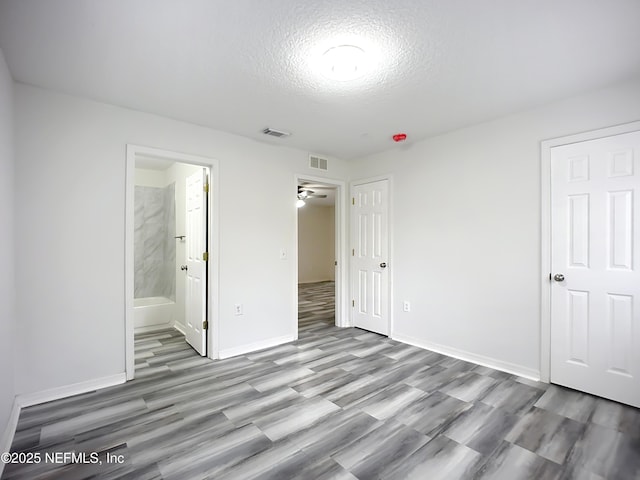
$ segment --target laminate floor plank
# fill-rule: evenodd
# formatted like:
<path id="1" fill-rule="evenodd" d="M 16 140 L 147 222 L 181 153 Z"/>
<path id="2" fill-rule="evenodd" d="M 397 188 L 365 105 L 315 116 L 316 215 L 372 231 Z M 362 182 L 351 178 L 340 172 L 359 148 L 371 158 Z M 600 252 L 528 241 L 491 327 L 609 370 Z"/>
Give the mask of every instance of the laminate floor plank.
<path id="1" fill-rule="evenodd" d="M 454 480 L 581 479 L 640 480 L 640 410 L 555 385 L 549 385 L 411 346 L 357 328 L 335 328 L 334 282 L 299 285 L 299 336 L 297 341 L 229 359 L 212 361 L 196 354 L 180 333 L 172 329 L 135 335 L 136 379 L 121 385 L 22 409 L 11 451 L 42 455 L 40 464 L 6 464 L 2 480 L 43 479 L 133 479 L 138 480 L 199 479 L 314 479 Z"/>

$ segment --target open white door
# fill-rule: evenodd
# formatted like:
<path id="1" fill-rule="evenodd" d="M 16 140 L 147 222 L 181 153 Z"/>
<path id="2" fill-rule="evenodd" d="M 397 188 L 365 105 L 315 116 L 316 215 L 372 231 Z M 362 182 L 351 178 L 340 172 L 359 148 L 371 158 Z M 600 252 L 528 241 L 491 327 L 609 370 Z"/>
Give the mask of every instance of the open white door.
<path id="1" fill-rule="evenodd" d="M 185 303 L 186 301 L 185 326 L 186 341 L 202 356 L 206 356 L 207 340 L 207 256 L 207 205 L 208 193 L 207 170 L 203 168 L 202 170 L 186 178 L 186 238 L 187 272 Z"/>
<path id="2" fill-rule="evenodd" d="M 551 297 L 551 332 L 550 381 L 640 408 L 640 131 L 551 148 L 551 226 L 552 230 L 551 251 L 552 278 Z"/>
<path id="3" fill-rule="evenodd" d="M 388 229 L 388 179 L 367 183 L 354 185 L 352 192 L 351 236 L 352 248 L 352 290 L 353 322 L 354 326 L 385 335 L 389 335 L 389 275 L 387 265 L 389 252 Z"/>

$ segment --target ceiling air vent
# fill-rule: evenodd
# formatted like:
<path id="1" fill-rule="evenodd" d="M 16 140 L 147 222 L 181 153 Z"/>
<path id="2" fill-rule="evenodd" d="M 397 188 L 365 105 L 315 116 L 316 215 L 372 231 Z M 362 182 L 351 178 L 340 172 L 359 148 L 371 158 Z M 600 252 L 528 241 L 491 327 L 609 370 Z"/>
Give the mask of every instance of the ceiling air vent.
<path id="1" fill-rule="evenodd" d="M 322 158 L 315 156 L 310 155 L 309 160 L 310 160 L 309 164 L 310 168 L 322 170 L 328 170 L 328 160 L 324 158 Z"/>
<path id="2" fill-rule="evenodd" d="M 269 128 L 265 128 L 262 132 L 263 134 L 268 135 L 279 138 L 281 137 L 285 137 L 290 135 L 290 133 Z"/>

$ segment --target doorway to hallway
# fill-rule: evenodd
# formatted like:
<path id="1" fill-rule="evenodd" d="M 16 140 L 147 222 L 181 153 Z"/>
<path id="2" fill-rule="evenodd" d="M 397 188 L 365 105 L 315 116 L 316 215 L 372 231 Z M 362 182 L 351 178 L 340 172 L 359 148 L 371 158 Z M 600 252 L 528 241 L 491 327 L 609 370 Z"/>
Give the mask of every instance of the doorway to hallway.
<path id="1" fill-rule="evenodd" d="M 297 255 L 298 327 L 299 333 L 312 324 L 325 323 L 329 322 L 333 325 L 348 326 L 349 318 L 347 306 L 346 255 L 346 217 L 344 197 L 345 185 L 341 181 L 302 176 L 296 176 L 296 193 L 298 202 L 297 215 Z"/>

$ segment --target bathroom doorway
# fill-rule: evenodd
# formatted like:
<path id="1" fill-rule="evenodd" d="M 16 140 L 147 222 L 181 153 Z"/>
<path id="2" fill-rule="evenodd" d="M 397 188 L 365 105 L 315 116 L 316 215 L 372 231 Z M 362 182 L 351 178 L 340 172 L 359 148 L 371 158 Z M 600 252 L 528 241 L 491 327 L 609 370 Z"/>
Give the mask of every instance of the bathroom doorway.
<path id="1" fill-rule="evenodd" d="M 217 335 L 213 335 L 216 323 L 213 307 L 217 298 L 217 284 L 211 280 L 217 277 L 217 244 L 214 240 L 217 230 L 216 167 L 215 160 L 186 154 L 132 145 L 127 145 L 126 246 L 125 250 L 126 264 L 126 340 L 125 351 L 127 379 L 172 369 L 180 370 L 188 366 L 202 363 L 202 358 L 217 358 Z"/>

